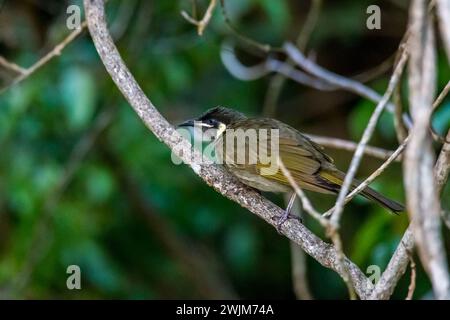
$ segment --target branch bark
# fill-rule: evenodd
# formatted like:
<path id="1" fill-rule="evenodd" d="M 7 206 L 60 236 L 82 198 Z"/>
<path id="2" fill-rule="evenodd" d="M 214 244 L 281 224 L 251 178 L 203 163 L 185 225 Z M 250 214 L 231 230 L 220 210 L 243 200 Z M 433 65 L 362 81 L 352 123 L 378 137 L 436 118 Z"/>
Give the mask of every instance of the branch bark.
<path id="1" fill-rule="evenodd" d="M 436 0 L 436 7 L 439 23 L 441 35 L 449 62 L 450 62 L 450 1 L 446 0 Z"/>
<path id="2" fill-rule="evenodd" d="M 41 68 L 55 57 L 60 55 L 67 45 L 71 43 L 75 39 L 83 32 L 87 25 L 86 21 L 83 21 L 80 26 L 80 27 L 74 30 L 50 51 L 44 56 L 31 66 L 27 68 L 21 67 L 2 58 L 0 60 L 3 60 L 3 66 L 9 65 L 9 68 L 15 68 L 19 75 L 12 82 L 6 86 L 0 89 L 0 94 L 6 91 L 11 87 L 16 85 L 20 83 Z"/>
<path id="3" fill-rule="evenodd" d="M 414 248 L 414 240 L 411 226 L 409 226 L 402 238 L 387 267 L 380 278 L 378 282 L 377 282 L 373 291 L 368 299 L 371 300 L 385 300 L 390 298 L 398 282 L 405 272 L 409 261 L 409 254 Z"/>
<path id="4" fill-rule="evenodd" d="M 276 223 L 272 218 L 282 214 L 283 210 L 244 185 L 239 182 L 222 168 L 216 165 L 200 163 L 201 155 L 196 150 L 192 151 L 190 143 L 177 132 L 157 110 L 153 104 L 145 95 L 124 63 L 109 33 L 105 19 L 104 4 L 102 0 L 83 0 L 90 33 L 98 53 L 106 69 L 121 92 L 147 127 L 154 133 L 156 137 L 174 151 L 176 150 L 179 157 L 192 168 L 195 173 L 218 192 L 249 210 L 275 227 Z M 303 250 L 324 266 L 332 269 L 343 276 L 343 270 L 338 262 L 336 250 L 332 245 L 324 242 L 296 220 L 288 220 L 281 228 L 281 232 L 291 240 L 298 244 Z M 346 257 L 344 261 L 358 295 L 364 300 L 368 296 L 373 286 L 359 268 Z"/>
<path id="5" fill-rule="evenodd" d="M 322 136 L 310 134 L 306 134 L 310 139 L 319 144 L 325 147 L 327 147 L 349 151 L 355 151 L 358 145 L 358 143 L 348 140 L 341 139 L 327 136 Z M 386 160 L 391 157 L 394 151 L 368 145 L 364 150 L 364 154 L 379 159 Z M 400 154 L 394 161 L 399 161 L 403 158 Z"/>
<path id="6" fill-rule="evenodd" d="M 290 242 L 291 262 L 291 274 L 294 294 L 298 300 L 314 300 L 309 286 L 308 279 L 307 257 L 303 250 L 299 247 L 296 243 Z M 297 200 L 292 208 L 291 212 L 296 215 L 301 219 L 305 218 Z M 285 204 L 287 205 L 289 201 L 289 197 L 287 194 L 285 197 Z"/>
<path id="7" fill-rule="evenodd" d="M 418 248 L 419 256 L 424 267 L 430 278 L 436 299 L 450 299 L 450 282 L 444 246 L 441 231 L 440 204 L 433 172 L 433 168 L 435 160 L 429 126 L 436 83 L 436 60 L 435 43 L 432 20 L 426 9 L 426 0 L 413 0 L 410 11 L 410 51 L 411 57 L 409 65 L 409 99 L 414 123 L 411 131 L 410 142 L 407 147 L 405 155 L 404 170 L 405 174 L 404 181 L 407 198 L 407 205 L 410 216 L 414 238 Z"/>
<path id="8" fill-rule="evenodd" d="M 410 225 L 403 236 L 386 269 L 377 283 L 369 298 L 372 300 L 389 299 L 393 292 L 398 282 L 405 272 L 409 261 L 409 252 L 412 252 L 414 248 L 414 238 L 412 232 L 412 226 Z M 436 182 L 437 193 L 440 194 L 444 187 L 450 172 L 450 143 L 446 143 L 442 148 L 434 168 L 434 175 Z M 449 217 L 444 216 L 444 222 L 450 220 Z M 450 129 L 447 135 L 448 142 L 450 140 Z"/>
<path id="9" fill-rule="evenodd" d="M 438 157 L 436 164 L 435 177 L 437 186 L 437 190 L 440 195 L 449 176 L 450 170 L 450 129 L 446 136 L 446 143 L 442 147 L 441 151 Z"/>

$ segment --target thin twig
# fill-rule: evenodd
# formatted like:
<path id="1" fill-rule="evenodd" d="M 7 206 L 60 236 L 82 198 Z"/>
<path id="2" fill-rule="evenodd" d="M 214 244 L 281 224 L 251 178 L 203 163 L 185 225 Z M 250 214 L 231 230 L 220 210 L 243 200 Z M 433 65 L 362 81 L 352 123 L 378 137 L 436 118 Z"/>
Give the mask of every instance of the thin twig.
<path id="1" fill-rule="evenodd" d="M 181 11 L 181 15 L 189 22 L 192 24 L 197 26 L 197 31 L 199 36 L 203 36 L 202 35 L 205 29 L 209 23 L 211 18 L 212 18 L 213 11 L 217 4 L 217 0 L 210 0 L 210 2 L 204 15 L 202 19 L 200 20 L 195 20 L 197 19 L 192 17 L 185 11 Z"/>
<path id="2" fill-rule="evenodd" d="M 129 1 L 124 1 L 120 3 L 116 17 L 111 27 L 111 32 L 114 36 L 114 40 L 118 41 L 124 36 L 127 30 L 130 25 L 130 21 L 133 17 L 135 12 L 138 5 L 138 0 L 127 0 Z M 147 11 L 146 14 L 150 14 Z"/>
<path id="3" fill-rule="evenodd" d="M 404 122 L 403 117 L 403 106 L 401 93 L 402 91 L 402 79 L 400 78 L 394 90 L 393 95 L 393 100 L 395 109 L 394 110 L 394 125 L 397 138 L 398 142 L 400 143 L 405 140 L 408 135 L 408 129 Z M 408 29 L 402 39 L 399 48 L 396 55 L 394 64 L 397 65 L 402 53 L 406 50 L 407 46 L 407 42 L 409 38 L 410 33 Z"/>
<path id="4" fill-rule="evenodd" d="M 264 101 L 263 110 L 263 114 L 268 117 L 274 116 L 278 99 L 284 85 L 286 78 L 282 73 L 278 73 L 270 81 Z M 312 0 L 311 5 L 306 18 L 305 22 L 297 39 L 296 43 L 300 50 L 305 51 L 308 41 L 317 22 L 321 7 L 322 3 L 322 0 Z M 286 62 L 286 64 L 292 67 L 294 64 L 292 60 L 288 59 Z"/>
<path id="5" fill-rule="evenodd" d="M 408 136 L 402 143 L 386 160 L 383 164 L 379 167 L 368 177 L 349 193 L 346 197 L 344 202 L 345 204 L 352 200 L 355 196 L 365 189 L 368 186 L 379 176 L 384 172 L 391 163 L 395 161 L 399 158 L 406 147 L 408 140 Z M 336 205 L 323 214 L 323 217 L 328 217 L 332 215 L 335 209 Z"/>
<path id="6" fill-rule="evenodd" d="M 393 92 L 393 99 L 395 108 L 394 111 L 394 125 L 396 133 L 397 139 L 400 142 L 404 140 L 408 134 L 408 130 L 404 124 L 402 117 L 403 111 L 403 106 L 401 94 L 401 80 L 400 80 Z"/>
<path id="7" fill-rule="evenodd" d="M 432 109 L 435 110 L 443 101 L 450 91 L 450 81 L 448 81 L 444 88 L 438 96 L 434 102 L 432 106 Z"/>
<path id="8" fill-rule="evenodd" d="M 355 290 L 355 286 L 350 275 L 350 271 L 344 262 L 344 258 L 345 256 L 343 250 L 343 245 L 342 240 L 339 233 L 337 229 L 330 226 L 327 231 L 328 236 L 331 238 L 334 245 L 336 249 L 337 255 L 337 262 L 340 267 L 342 271 L 342 277 L 347 287 L 348 293 L 349 291 L 349 296 L 351 300 L 355 300 L 356 298 Z"/>
<path id="9" fill-rule="evenodd" d="M 55 57 L 60 55 L 64 48 L 80 35 L 87 25 L 86 21 L 83 21 L 79 28 L 78 28 L 73 31 L 57 45 L 49 52 L 43 57 L 35 63 L 30 67 L 23 70 L 24 71 L 8 85 L 0 89 L 0 94 L 1 94 L 13 86 L 18 84 L 27 78 Z"/>
<path id="10" fill-rule="evenodd" d="M 197 20 L 198 14 L 197 4 L 197 0 L 191 0 L 192 12 L 192 17 Z"/>
<path id="11" fill-rule="evenodd" d="M 323 146 L 327 147 L 349 151 L 355 151 L 358 145 L 357 143 L 349 140 L 341 139 L 332 137 L 315 135 L 311 134 L 306 134 L 310 139 L 319 144 Z M 364 150 L 364 154 L 372 157 L 381 159 L 386 160 L 390 158 L 395 151 L 388 150 L 381 148 L 368 145 Z M 402 157 L 400 155 L 393 161 L 400 161 Z"/>
<path id="12" fill-rule="evenodd" d="M 436 0 L 436 7 L 439 24 L 441 35 L 444 45 L 447 56 L 448 61 L 450 62 L 450 1 L 446 0 Z"/>
<path id="13" fill-rule="evenodd" d="M 298 300 L 312 300 L 313 298 L 308 282 L 307 267 L 307 258 L 305 253 L 295 242 L 290 242 L 291 260 L 291 269 L 293 288 L 295 295 Z M 297 200 L 291 209 L 291 213 L 299 217 L 299 219 L 303 219 L 303 214 L 301 206 Z M 289 201 L 289 197 L 287 194 L 285 197 L 285 202 L 287 205 Z"/>
<path id="14" fill-rule="evenodd" d="M 306 18 L 305 22 L 299 35 L 296 42 L 297 45 L 302 51 L 306 51 L 307 44 L 316 25 L 318 20 L 322 5 L 322 0 L 311 0 L 311 5 Z"/>
<path id="15" fill-rule="evenodd" d="M 2 56 L 0 54 L 0 65 L 7 69 L 12 71 L 18 74 L 24 74 L 26 71 L 26 69 L 14 63 L 9 61 Z"/>
<path id="16" fill-rule="evenodd" d="M 395 65 L 395 63 L 393 63 L 394 59 L 394 58 L 393 54 L 383 61 L 378 65 L 353 76 L 351 78 L 362 83 L 366 83 L 373 80 L 386 73 L 392 68 L 393 64 Z"/>
<path id="17" fill-rule="evenodd" d="M 399 157 L 406 147 L 408 140 L 408 136 L 404 141 L 380 167 L 378 168 L 367 178 L 353 190 L 349 193 L 345 199 L 345 203 L 351 200 L 354 196 L 362 191 L 379 176 L 385 171 L 387 167 Z"/>
<path id="18" fill-rule="evenodd" d="M 244 43 L 261 51 L 265 53 L 281 51 L 279 48 L 274 48 L 269 44 L 261 43 L 255 40 L 244 35 L 237 30 L 232 23 L 230 18 L 229 18 L 225 4 L 225 0 L 220 0 L 220 5 L 222 13 L 225 23 L 235 36 Z"/>
<path id="19" fill-rule="evenodd" d="M 450 90 L 450 81 L 449 81 L 436 99 L 432 106 L 433 112 L 434 113 L 439 106 L 443 101 L 449 92 Z M 438 141 L 444 144 L 445 143 L 450 142 L 450 140 L 448 140 L 444 137 L 441 137 L 434 129 L 432 123 L 432 116 L 434 115 L 431 115 L 430 120 L 430 128 L 432 136 L 435 141 Z"/>
<path id="20" fill-rule="evenodd" d="M 416 286 L 416 265 L 412 256 L 412 253 L 409 253 L 410 265 L 410 270 L 411 274 L 410 279 L 410 284 L 408 287 L 408 293 L 406 298 L 404 299 L 407 300 L 412 300 Z"/>
<path id="21" fill-rule="evenodd" d="M 291 258 L 292 278 L 293 286 L 295 295 L 297 299 L 302 300 L 313 300 L 313 296 L 310 289 L 308 284 L 306 255 L 302 249 L 295 243 L 291 242 L 290 244 L 291 250 Z"/>

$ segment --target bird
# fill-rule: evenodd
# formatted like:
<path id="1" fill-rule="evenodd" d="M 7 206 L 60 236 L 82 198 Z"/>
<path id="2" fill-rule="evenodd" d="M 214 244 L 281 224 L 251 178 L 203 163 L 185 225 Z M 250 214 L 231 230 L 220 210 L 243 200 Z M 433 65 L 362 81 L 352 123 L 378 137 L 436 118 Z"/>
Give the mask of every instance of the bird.
<path id="1" fill-rule="evenodd" d="M 273 118 L 251 118 L 236 110 L 219 106 L 208 110 L 196 118 L 188 120 L 178 125 L 179 128 L 186 128 L 203 142 L 212 143 L 217 157 L 229 172 L 246 185 L 260 192 L 291 193 L 290 199 L 283 216 L 279 217 L 278 227 L 289 218 L 293 217 L 290 213 L 296 197 L 296 192 L 278 164 L 272 169 L 273 163 L 262 162 L 258 157 L 259 145 L 264 144 L 278 147 L 265 153 L 277 164 L 281 161 L 297 185 L 302 189 L 325 194 L 338 194 L 345 178 L 345 173 L 336 167 L 332 158 L 325 153 L 324 147 L 314 142 L 308 137 L 289 125 Z M 370 187 L 366 187 L 359 193 L 364 197 L 378 204 L 396 214 L 405 210 L 403 205 L 382 195 Z M 244 141 L 240 145 L 232 141 L 237 137 L 236 132 L 248 132 L 250 129 L 257 133 L 265 131 L 265 135 L 260 134 L 256 140 L 251 141 L 248 135 L 243 137 Z M 361 183 L 355 179 L 351 182 L 351 191 Z M 240 163 L 237 159 L 239 152 L 248 153 L 242 157 Z M 275 133 L 273 137 L 267 135 L 269 131 Z M 277 152 L 277 157 L 271 157 Z M 272 144 L 275 140 L 278 145 Z"/>

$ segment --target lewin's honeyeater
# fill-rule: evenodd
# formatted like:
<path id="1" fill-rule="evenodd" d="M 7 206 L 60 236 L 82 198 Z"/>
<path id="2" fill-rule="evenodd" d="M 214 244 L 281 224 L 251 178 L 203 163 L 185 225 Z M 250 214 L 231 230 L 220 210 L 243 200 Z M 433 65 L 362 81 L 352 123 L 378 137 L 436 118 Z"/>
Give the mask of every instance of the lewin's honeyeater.
<path id="1" fill-rule="evenodd" d="M 236 148 L 225 148 L 226 140 L 229 129 L 240 129 L 244 130 L 253 129 L 257 131 L 261 129 L 278 129 L 278 150 L 279 157 L 298 185 L 303 189 L 321 193 L 338 194 L 345 177 L 345 174 L 334 166 L 333 159 L 324 153 L 323 147 L 312 141 L 297 130 L 286 124 L 277 120 L 269 118 L 248 118 L 243 114 L 234 110 L 222 107 L 217 107 L 209 110 L 196 119 L 186 121 L 179 126 L 201 129 L 202 133 L 208 131 L 208 135 L 203 136 L 204 140 L 214 140 L 216 152 L 226 159 L 235 159 L 235 154 Z M 262 170 L 268 166 L 257 161 L 253 162 L 238 163 L 231 161 L 224 161 L 224 166 L 243 183 L 260 191 L 273 192 L 292 192 L 293 188 L 281 170 L 277 169 L 273 174 L 262 174 Z M 389 199 L 367 186 L 361 193 L 362 196 L 375 202 L 395 213 L 403 211 L 405 207 L 397 202 Z M 258 153 L 257 146 L 250 143 L 246 139 L 245 144 L 246 151 L 250 153 Z M 284 215 L 280 220 L 280 224 L 287 219 L 295 197 L 295 192 Z M 360 183 L 354 179 L 351 188 L 353 189 Z M 219 140 L 223 144 L 218 144 Z"/>

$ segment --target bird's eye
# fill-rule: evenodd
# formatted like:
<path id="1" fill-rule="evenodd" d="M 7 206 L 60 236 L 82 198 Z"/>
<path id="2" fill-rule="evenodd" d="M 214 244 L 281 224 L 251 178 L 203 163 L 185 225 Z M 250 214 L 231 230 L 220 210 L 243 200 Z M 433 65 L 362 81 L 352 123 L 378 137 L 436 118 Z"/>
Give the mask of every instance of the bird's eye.
<path id="1" fill-rule="evenodd" d="M 205 122 L 212 127 L 214 127 L 216 123 L 217 122 L 213 119 L 209 119 Z"/>

